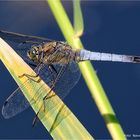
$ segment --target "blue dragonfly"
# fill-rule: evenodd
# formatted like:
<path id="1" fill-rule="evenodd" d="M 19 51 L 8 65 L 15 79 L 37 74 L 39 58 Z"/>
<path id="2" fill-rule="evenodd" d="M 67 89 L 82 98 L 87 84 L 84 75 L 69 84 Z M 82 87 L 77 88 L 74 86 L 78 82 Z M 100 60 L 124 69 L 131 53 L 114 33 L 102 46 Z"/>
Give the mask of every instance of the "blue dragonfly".
<path id="1" fill-rule="evenodd" d="M 90 60 L 101 61 L 123 62 L 126 63 L 140 63 L 140 56 L 125 55 L 108 53 L 97 52 L 93 52 L 83 49 L 80 50 L 72 49 L 66 42 L 58 41 L 53 40 L 41 37 L 31 36 L 16 33 L 4 31 L 0 31 L 0 37 L 8 41 L 12 44 L 13 48 L 24 60 L 26 62 L 33 68 L 36 73 L 35 77 L 38 76 L 42 79 L 43 79 L 46 84 L 50 86 L 61 99 L 63 99 L 68 95 L 70 91 L 78 82 L 81 75 L 78 67 L 78 63 L 84 61 Z M 2 114 L 4 118 L 8 119 L 22 112 L 27 109 L 30 105 L 22 93 L 20 89 L 20 87 L 18 87 L 7 99 L 4 104 L 2 110 Z M 34 80 L 34 76 L 28 75 L 26 73 L 19 77 L 25 76 L 33 80 Z M 44 101 L 48 98 L 46 97 L 45 96 Z"/>

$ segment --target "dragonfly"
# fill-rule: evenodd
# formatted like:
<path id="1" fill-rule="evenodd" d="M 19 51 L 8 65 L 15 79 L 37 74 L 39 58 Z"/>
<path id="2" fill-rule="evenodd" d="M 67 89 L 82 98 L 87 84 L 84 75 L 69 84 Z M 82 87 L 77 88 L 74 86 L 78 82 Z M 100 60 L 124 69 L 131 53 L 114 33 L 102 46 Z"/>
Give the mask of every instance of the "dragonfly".
<path id="1" fill-rule="evenodd" d="M 69 94 L 71 89 L 77 84 L 81 75 L 78 65 L 78 63 L 85 61 L 91 60 L 98 61 L 125 62 L 123 63 L 140 63 L 140 56 L 117 54 L 98 52 L 94 52 L 84 49 L 74 49 L 69 45 L 66 42 L 53 40 L 41 37 L 25 35 L 11 32 L 5 31 L 0 30 L 0 37 L 8 41 L 13 44 L 13 47 L 15 50 L 24 60 L 26 62 L 33 68 L 36 73 L 36 76 L 38 76 L 42 79 L 43 79 L 46 84 L 50 86 L 61 99 L 63 99 Z M 2 115 L 7 119 L 13 117 L 27 109 L 30 105 L 29 103 L 22 93 L 19 86 L 6 100 L 2 108 Z M 25 76 L 34 80 L 34 76 L 25 73 L 21 77 Z M 42 99 L 45 101 L 46 99 L 47 98 Z"/>

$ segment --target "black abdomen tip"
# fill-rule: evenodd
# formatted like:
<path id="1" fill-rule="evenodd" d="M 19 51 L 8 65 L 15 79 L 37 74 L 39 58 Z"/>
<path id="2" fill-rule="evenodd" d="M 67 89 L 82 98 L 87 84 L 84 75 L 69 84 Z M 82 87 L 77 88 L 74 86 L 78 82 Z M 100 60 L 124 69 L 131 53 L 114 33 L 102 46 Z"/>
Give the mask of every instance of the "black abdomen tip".
<path id="1" fill-rule="evenodd" d="M 140 63 L 140 57 L 139 56 L 135 56 L 133 61 L 135 62 L 133 63 Z"/>

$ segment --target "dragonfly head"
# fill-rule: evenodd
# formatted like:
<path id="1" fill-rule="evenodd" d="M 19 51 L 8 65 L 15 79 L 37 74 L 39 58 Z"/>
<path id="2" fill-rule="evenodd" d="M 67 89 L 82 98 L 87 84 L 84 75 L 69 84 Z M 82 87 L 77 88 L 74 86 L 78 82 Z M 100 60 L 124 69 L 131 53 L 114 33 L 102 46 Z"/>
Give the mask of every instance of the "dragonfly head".
<path id="1" fill-rule="evenodd" d="M 39 47 L 37 46 L 32 46 L 30 50 L 28 52 L 27 50 L 27 55 L 31 61 L 32 60 L 34 62 L 39 62 Z"/>

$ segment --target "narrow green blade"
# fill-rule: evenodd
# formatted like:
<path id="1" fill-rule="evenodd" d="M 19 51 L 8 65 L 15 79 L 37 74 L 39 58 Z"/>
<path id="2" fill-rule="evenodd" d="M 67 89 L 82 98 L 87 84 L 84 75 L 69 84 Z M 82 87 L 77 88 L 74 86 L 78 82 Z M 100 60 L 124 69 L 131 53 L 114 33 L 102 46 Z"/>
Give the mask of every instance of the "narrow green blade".
<path id="1" fill-rule="evenodd" d="M 40 82 L 36 82 L 25 77 L 25 76 L 21 78 L 18 77 L 26 73 L 27 74 L 31 75 L 35 75 L 35 73 L 22 59 L 9 45 L 0 38 L 0 57 L 2 61 L 14 79 L 20 87 L 24 95 L 27 99 L 31 105 L 36 114 L 37 113 L 40 120 L 44 126 L 49 132 L 52 137 L 57 140 L 70 140 L 75 139 L 80 140 L 84 139 L 89 140 L 93 139 L 92 137 L 78 120 L 68 108 L 53 91 L 48 94 L 47 93 L 51 89 L 41 80 Z M 44 104 L 43 100 L 44 96 L 46 96 L 46 93 L 47 95 L 47 101 L 46 99 Z M 39 78 L 37 77 L 36 81 Z"/>
<path id="2" fill-rule="evenodd" d="M 84 26 L 82 12 L 80 4 L 80 0 L 73 0 L 73 6 L 74 12 L 73 10 L 74 18 L 74 29 L 75 33 L 74 37 L 79 37 L 83 34 Z"/>

